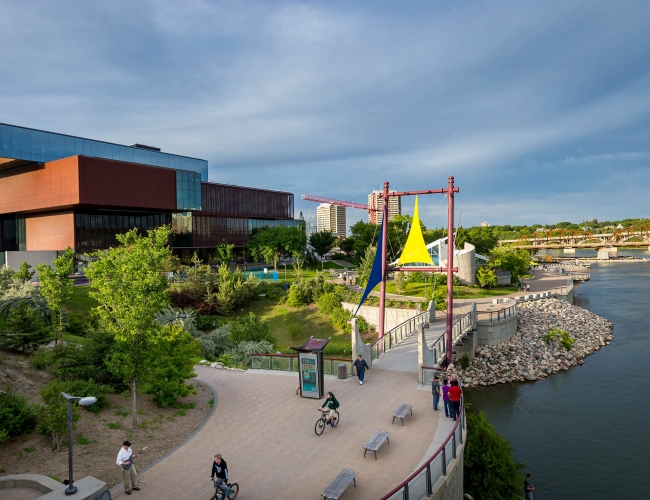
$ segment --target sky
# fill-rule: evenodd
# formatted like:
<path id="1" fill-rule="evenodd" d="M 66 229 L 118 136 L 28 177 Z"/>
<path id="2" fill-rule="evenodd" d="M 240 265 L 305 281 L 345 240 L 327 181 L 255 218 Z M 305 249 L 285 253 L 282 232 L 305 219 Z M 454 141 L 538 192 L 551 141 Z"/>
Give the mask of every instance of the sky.
<path id="1" fill-rule="evenodd" d="M 462 209 L 461 225 L 554 223 L 559 221 L 608 220 L 650 216 L 647 191 L 650 180 L 650 3 L 643 1 L 411 1 L 272 1 L 136 0 L 112 2 L 0 0 L 0 122 L 125 144 L 142 143 L 156 146 L 165 151 L 209 160 L 210 180 L 294 192 L 296 213 L 314 214 L 317 204 L 299 199 L 303 193 L 365 203 L 369 192 L 387 181 L 397 190 L 444 188 L 451 174 L 460 190 L 456 197 L 456 220 Z M 446 202 L 438 194 L 420 198 L 420 213 L 428 228 L 446 225 Z M 364 211 L 347 209 L 348 225 L 368 217 Z M 403 198 L 403 213 L 412 213 L 414 197 Z"/>

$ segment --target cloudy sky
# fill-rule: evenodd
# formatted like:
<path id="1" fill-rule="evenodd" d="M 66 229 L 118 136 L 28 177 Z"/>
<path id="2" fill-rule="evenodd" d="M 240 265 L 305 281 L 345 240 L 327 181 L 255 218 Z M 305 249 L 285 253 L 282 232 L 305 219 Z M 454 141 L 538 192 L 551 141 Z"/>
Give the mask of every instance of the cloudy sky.
<path id="1" fill-rule="evenodd" d="M 304 193 L 364 203 L 367 193 L 388 181 L 398 190 L 440 188 L 452 174 L 461 190 L 456 199 L 465 226 L 487 220 L 494 224 L 527 224 L 650 216 L 647 191 L 650 184 L 650 3 L 643 1 L 423 1 L 419 2 L 349 1 L 235 1 L 171 0 L 91 2 L 0 0 L 1 75 L 0 82 L 0 121 L 125 144 L 137 142 L 159 146 L 165 151 L 209 160 L 210 180 L 292 191 L 296 196 L 296 212 L 314 213 L 316 204 L 299 200 Z M 444 225 L 445 208 L 437 195 L 420 199 L 422 216 L 430 227 Z M 365 218 L 365 212 L 348 209 L 348 222 Z M 403 200 L 404 212 L 412 211 L 413 198 Z"/>

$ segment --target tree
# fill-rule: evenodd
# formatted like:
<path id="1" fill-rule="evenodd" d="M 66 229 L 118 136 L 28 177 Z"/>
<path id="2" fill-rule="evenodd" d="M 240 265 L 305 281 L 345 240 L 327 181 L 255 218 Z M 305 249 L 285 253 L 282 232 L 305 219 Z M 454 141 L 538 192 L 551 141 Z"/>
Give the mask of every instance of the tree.
<path id="1" fill-rule="evenodd" d="M 296 254 L 303 254 L 306 244 L 306 235 L 303 227 L 289 227 L 279 226 L 263 228 L 254 233 L 246 246 L 249 252 L 256 258 L 261 258 L 266 262 L 272 262 L 276 271 L 278 262 L 281 257 L 292 257 Z"/>
<path id="2" fill-rule="evenodd" d="M 231 244 L 222 243 L 216 247 L 216 253 L 220 264 L 224 264 L 229 265 L 233 259 L 234 255 L 234 251 L 235 245 Z"/>
<path id="3" fill-rule="evenodd" d="M 31 266 L 27 262 L 23 262 L 20 267 L 18 271 L 14 276 L 22 281 L 26 282 L 30 281 L 36 272 L 31 270 Z"/>
<path id="4" fill-rule="evenodd" d="M 156 322 L 156 314 L 164 309 L 169 303 L 169 283 L 162 269 L 172 252 L 167 245 L 171 231 L 167 225 L 148 232 L 147 236 L 140 236 L 136 228 L 116 237 L 120 246 L 92 253 L 93 260 L 86 273 L 93 284 L 94 290 L 90 294 L 100 304 L 93 309 L 105 331 L 115 338 L 114 349 L 106 362 L 110 371 L 119 376 L 131 386 L 133 427 L 137 426 L 137 382 L 145 377 L 152 363 L 156 345 L 162 334 L 162 327 Z"/>
<path id="5" fill-rule="evenodd" d="M 353 252 L 354 252 L 355 243 L 355 239 L 352 237 L 347 237 L 340 240 L 339 247 L 346 255 L 349 259 L 351 257 Z"/>
<path id="6" fill-rule="evenodd" d="M 398 292 L 400 295 L 405 291 L 406 287 L 406 278 L 405 273 L 401 272 L 396 272 L 395 275 L 395 279 L 394 277 L 396 287 Z"/>
<path id="7" fill-rule="evenodd" d="M 53 451 L 59 449 L 67 433 L 68 427 L 68 402 L 63 398 L 61 393 L 66 391 L 65 383 L 55 380 L 44 387 L 40 392 L 43 403 L 35 406 L 39 430 L 50 437 Z M 81 418 L 78 404 L 72 404 L 72 416 L 73 424 Z"/>
<path id="8" fill-rule="evenodd" d="M 16 303 L 15 307 L 11 308 L 7 316 L 0 319 L 0 331 L 3 335 L 0 338 L 0 345 L 17 349 L 21 349 L 24 354 L 27 350 L 35 350 L 41 345 L 47 344 L 51 338 L 51 328 L 40 310 L 32 306 L 28 300 L 21 300 Z"/>
<path id="9" fill-rule="evenodd" d="M 462 249 L 465 242 L 467 242 L 475 246 L 477 253 L 484 255 L 489 254 L 498 242 L 492 227 L 472 227 L 468 229 L 459 228 L 456 239 L 456 247 Z"/>
<path id="10" fill-rule="evenodd" d="M 74 257 L 74 251 L 68 247 L 64 253 L 53 260 L 53 268 L 46 264 L 40 264 L 36 266 L 40 287 L 41 293 L 47 302 L 53 316 L 55 327 L 55 345 L 57 340 L 63 338 L 64 326 L 64 309 L 71 297 L 74 289 L 74 284 L 69 277 L 73 271 Z"/>
<path id="11" fill-rule="evenodd" d="M 497 247 L 492 250 L 488 264 L 491 269 L 502 269 L 511 271 L 512 275 L 512 282 L 515 283 L 525 274 L 530 265 L 530 256 L 527 250 L 523 249 L 517 249 L 510 247 Z"/>
<path id="12" fill-rule="evenodd" d="M 327 254 L 334 245 L 336 238 L 330 231 L 321 231 L 312 233 L 309 238 L 309 244 L 313 247 L 315 252 L 319 255 L 322 261 L 325 254 Z"/>
<path id="13" fill-rule="evenodd" d="M 365 287 L 368 282 L 369 277 L 371 272 L 375 257 L 376 247 L 372 247 L 368 246 L 370 247 L 366 247 L 365 254 L 358 268 L 358 273 L 355 279 L 355 284 L 361 287 Z"/>
<path id="14" fill-rule="evenodd" d="M 491 270 L 482 266 L 477 269 L 476 278 L 482 288 L 496 286 L 498 282 L 495 273 Z"/>
<path id="15" fill-rule="evenodd" d="M 192 386 L 185 385 L 186 380 L 197 376 L 193 369 L 194 364 L 193 359 L 201 354 L 201 342 L 195 338 L 180 325 L 163 325 L 160 338 L 153 348 L 153 355 L 156 360 L 152 367 L 144 393 L 152 395 L 155 402 L 162 406 L 168 406 L 174 404 L 178 397 L 184 397 L 196 392 Z"/>
<path id="16" fill-rule="evenodd" d="M 512 456 L 512 447 L 509 442 L 504 439 L 502 435 L 498 434 L 483 412 L 476 414 L 467 412 L 467 437 L 464 460 L 464 490 L 478 500 L 511 500 L 520 499 L 523 483 L 521 471 L 523 464 L 516 464 Z"/>

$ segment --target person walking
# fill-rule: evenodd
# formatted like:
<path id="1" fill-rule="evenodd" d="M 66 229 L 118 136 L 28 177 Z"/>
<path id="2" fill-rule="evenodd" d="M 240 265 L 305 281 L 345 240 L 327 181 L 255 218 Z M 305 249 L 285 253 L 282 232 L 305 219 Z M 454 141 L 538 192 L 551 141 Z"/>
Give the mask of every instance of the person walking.
<path id="1" fill-rule="evenodd" d="M 460 408 L 462 392 L 462 389 L 460 388 L 457 380 L 452 380 L 450 388 L 448 394 L 451 404 L 453 411 L 453 418 L 454 422 L 460 415 Z"/>
<path id="2" fill-rule="evenodd" d="M 359 380 L 359 384 L 362 385 L 365 377 L 365 370 L 370 368 L 364 359 L 363 359 L 361 354 L 359 354 L 357 359 L 353 364 L 357 372 L 357 375 Z"/>
<path id="3" fill-rule="evenodd" d="M 133 462 L 133 458 L 139 455 L 134 455 L 130 447 L 132 442 L 124 441 L 122 447 L 119 451 L 117 457 L 116 464 L 123 468 L 122 473 L 125 491 L 127 495 L 132 495 L 132 490 L 139 491 L 136 468 Z"/>
<path id="4" fill-rule="evenodd" d="M 432 383 L 433 407 L 434 411 L 439 412 L 438 406 L 441 393 L 440 390 L 440 385 L 438 376 L 434 376 Z"/>
<path id="5" fill-rule="evenodd" d="M 526 292 L 530 292 L 530 286 L 528 283 L 526 286 Z"/>
<path id="6" fill-rule="evenodd" d="M 531 483 L 532 475 L 529 473 L 527 473 L 525 481 L 524 480 L 525 498 L 527 500 L 533 500 L 533 493 L 532 493 L 536 488 Z"/>
<path id="7" fill-rule="evenodd" d="M 451 406 L 448 395 L 449 388 L 450 388 L 448 379 L 444 378 L 443 382 L 442 391 L 444 411 L 446 417 L 451 417 L 451 413 L 452 411 Z"/>

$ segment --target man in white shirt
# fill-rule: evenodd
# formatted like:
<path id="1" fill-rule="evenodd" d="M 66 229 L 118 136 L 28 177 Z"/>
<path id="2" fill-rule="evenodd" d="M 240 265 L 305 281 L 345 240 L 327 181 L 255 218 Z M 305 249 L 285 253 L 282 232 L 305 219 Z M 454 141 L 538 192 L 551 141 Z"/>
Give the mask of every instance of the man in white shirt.
<path id="1" fill-rule="evenodd" d="M 132 457 L 138 457 L 134 455 L 130 447 L 131 444 L 128 440 L 123 442 L 123 446 L 118 453 L 117 457 L 116 464 L 122 467 L 123 471 L 122 470 L 125 492 L 128 496 L 132 494 L 132 489 L 139 492 L 140 488 L 137 485 L 137 472 L 135 466 L 132 461 Z"/>

